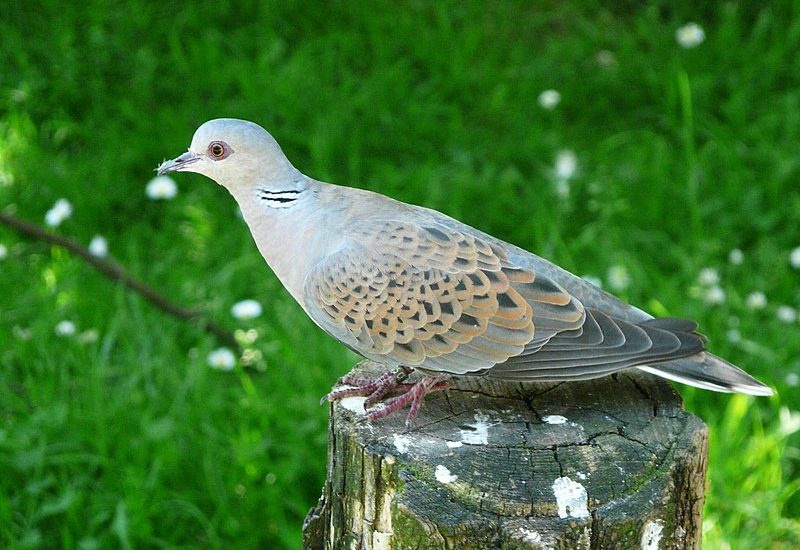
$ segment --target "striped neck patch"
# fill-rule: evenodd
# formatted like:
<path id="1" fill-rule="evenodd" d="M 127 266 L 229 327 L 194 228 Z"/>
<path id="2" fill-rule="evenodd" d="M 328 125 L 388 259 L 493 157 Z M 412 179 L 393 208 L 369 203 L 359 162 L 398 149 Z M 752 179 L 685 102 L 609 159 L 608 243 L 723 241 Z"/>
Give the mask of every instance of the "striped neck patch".
<path id="1" fill-rule="evenodd" d="M 272 191 L 264 189 L 257 189 L 257 197 L 263 201 L 269 208 L 287 208 L 293 206 L 303 192 L 303 190 L 288 190 Z"/>

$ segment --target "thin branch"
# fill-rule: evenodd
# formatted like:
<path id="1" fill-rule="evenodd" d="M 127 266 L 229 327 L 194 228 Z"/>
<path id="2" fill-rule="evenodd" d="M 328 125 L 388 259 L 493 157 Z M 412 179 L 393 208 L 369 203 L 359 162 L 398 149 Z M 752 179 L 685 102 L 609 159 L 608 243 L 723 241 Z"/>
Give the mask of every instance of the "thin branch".
<path id="1" fill-rule="evenodd" d="M 240 352 L 240 347 L 234 336 L 230 331 L 203 317 L 201 313 L 174 304 L 154 290 L 128 273 L 121 265 L 114 261 L 94 255 L 86 248 L 72 240 L 48 231 L 34 224 L 0 211 L 0 222 L 30 237 L 48 242 L 66 249 L 78 256 L 109 278 L 120 283 L 139 294 L 152 304 L 163 311 L 182 320 L 190 320 L 199 322 L 203 329 L 217 337 L 226 344 Z"/>

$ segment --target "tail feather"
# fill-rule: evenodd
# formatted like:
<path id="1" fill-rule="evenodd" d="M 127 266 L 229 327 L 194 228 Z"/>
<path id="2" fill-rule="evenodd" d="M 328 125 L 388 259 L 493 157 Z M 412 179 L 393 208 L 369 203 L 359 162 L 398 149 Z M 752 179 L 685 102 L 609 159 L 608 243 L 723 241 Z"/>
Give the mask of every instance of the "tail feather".
<path id="1" fill-rule="evenodd" d="M 641 365 L 636 368 L 664 378 L 700 388 L 721 392 L 734 392 L 757 396 L 769 396 L 773 394 L 773 390 L 742 370 L 722 359 L 707 352 L 703 352 L 691 356 L 652 365 Z"/>

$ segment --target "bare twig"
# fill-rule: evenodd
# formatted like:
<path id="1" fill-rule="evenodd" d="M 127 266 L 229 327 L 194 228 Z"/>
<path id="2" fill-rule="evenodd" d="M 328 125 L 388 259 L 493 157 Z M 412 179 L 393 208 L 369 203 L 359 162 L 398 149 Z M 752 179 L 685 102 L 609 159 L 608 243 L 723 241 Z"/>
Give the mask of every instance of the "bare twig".
<path id="1" fill-rule="evenodd" d="M 48 231 L 32 223 L 28 222 L 6 213 L 0 211 L 0 222 L 30 237 L 48 242 L 66 249 L 78 256 L 109 278 L 120 283 L 143 296 L 147 300 L 161 310 L 182 320 L 189 320 L 196 321 L 208 332 L 213 334 L 226 344 L 240 352 L 240 346 L 231 332 L 203 317 L 201 313 L 174 304 L 154 290 L 128 273 L 121 265 L 114 261 L 94 255 L 86 248 L 72 240 Z"/>

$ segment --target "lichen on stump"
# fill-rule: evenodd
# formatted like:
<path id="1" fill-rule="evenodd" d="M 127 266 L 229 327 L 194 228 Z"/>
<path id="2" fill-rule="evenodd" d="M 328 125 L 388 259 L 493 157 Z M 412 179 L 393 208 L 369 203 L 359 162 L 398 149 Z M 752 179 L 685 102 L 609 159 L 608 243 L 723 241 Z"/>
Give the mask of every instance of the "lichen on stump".
<path id="1" fill-rule="evenodd" d="M 327 479 L 318 505 L 310 511 L 304 526 L 304 548 L 448 548 L 471 549 L 500 548 L 641 548 L 645 549 L 700 548 L 708 433 L 702 421 L 683 410 L 680 398 L 668 383 L 647 376 L 627 373 L 592 381 L 551 384 L 504 383 L 485 378 L 461 378 L 446 391 L 428 395 L 411 430 L 404 429 L 402 412 L 376 422 L 366 422 L 359 410 L 363 398 L 350 398 L 331 406 Z M 378 367 L 366 361 L 355 368 L 359 376 L 373 375 Z"/>

